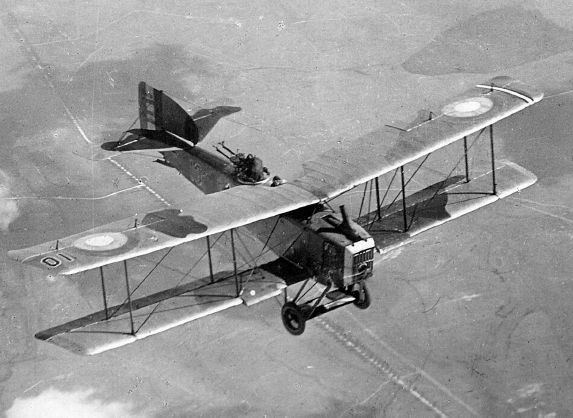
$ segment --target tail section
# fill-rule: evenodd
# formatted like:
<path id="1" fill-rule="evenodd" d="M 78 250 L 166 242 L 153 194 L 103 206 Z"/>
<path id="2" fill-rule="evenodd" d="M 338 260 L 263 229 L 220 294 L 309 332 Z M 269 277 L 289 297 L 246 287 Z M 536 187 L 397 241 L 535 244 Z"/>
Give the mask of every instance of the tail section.
<path id="1" fill-rule="evenodd" d="M 190 115 L 177 103 L 171 98 L 161 91 L 154 88 L 142 81 L 139 84 L 139 106 L 140 126 L 142 130 L 146 130 L 153 129 L 167 132 L 195 144 L 199 141 L 199 132 L 197 126 Z"/>

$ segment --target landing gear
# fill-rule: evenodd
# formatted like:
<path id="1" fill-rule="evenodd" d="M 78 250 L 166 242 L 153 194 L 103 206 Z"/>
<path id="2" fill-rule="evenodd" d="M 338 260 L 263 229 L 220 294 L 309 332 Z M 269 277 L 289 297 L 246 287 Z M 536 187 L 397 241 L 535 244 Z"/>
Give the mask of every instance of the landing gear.
<path id="1" fill-rule="evenodd" d="M 294 335 L 300 335 L 304 332 L 305 328 L 306 319 L 304 314 L 302 310 L 296 303 L 292 302 L 288 302 L 283 305 L 281 312 L 281 315 L 283 323 L 288 332 Z"/>
<path id="2" fill-rule="evenodd" d="M 311 319 L 333 310 L 352 303 L 360 309 L 367 309 L 371 303 L 370 295 L 365 283 L 365 280 L 361 280 L 352 285 L 342 288 L 331 290 L 333 286 L 330 281 L 321 291 L 319 295 L 309 298 L 304 298 L 318 283 L 312 279 L 307 279 L 299 289 L 294 299 L 287 298 L 286 288 L 284 291 L 285 302 L 281 311 L 281 316 L 283 324 L 288 332 L 294 335 L 301 335 L 305 330 L 306 322 Z M 312 281 L 315 282 L 307 289 L 307 284 Z"/>
<path id="3" fill-rule="evenodd" d="M 305 329 L 305 322 L 325 312 L 325 306 L 320 304 L 332 287 L 332 283 L 329 282 L 324 288 L 319 296 L 311 299 L 303 303 L 299 302 L 315 287 L 317 283 L 313 278 L 305 279 L 303 284 L 299 289 L 295 298 L 289 301 L 287 297 L 287 290 L 284 291 L 285 302 L 281 311 L 281 317 L 284 325 L 288 332 L 294 335 L 301 335 Z M 314 284 L 307 288 L 307 284 L 312 281 Z"/>
<path id="4" fill-rule="evenodd" d="M 360 282 L 355 285 L 355 289 L 351 293 L 355 299 L 353 303 L 357 308 L 362 309 L 366 309 L 370 306 L 371 302 L 369 291 L 364 282 Z"/>

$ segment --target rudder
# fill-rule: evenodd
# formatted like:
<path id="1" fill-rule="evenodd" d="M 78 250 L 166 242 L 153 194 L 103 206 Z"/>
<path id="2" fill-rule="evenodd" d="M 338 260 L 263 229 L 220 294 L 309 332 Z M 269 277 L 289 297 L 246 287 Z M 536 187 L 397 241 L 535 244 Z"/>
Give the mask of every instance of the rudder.
<path id="1" fill-rule="evenodd" d="M 141 129 L 151 129 L 168 131 L 195 144 L 199 141 L 199 134 L 197 126 L 190 115 L 177 103 L 162 91 L 154 88 L 141 81 L 138 87 L 139 113 L 140 125 Z"/>

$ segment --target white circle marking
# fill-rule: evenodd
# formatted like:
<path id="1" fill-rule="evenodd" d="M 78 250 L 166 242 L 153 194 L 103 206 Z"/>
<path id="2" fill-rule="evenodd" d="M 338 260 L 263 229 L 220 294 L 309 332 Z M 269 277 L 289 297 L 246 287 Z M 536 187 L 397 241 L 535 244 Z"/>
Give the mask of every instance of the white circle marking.
<path id="1" fill-rule="evenodd" d="M 111 244 L 114 240 L 115 239 L 111 236 L 107 235 L 103 235 L 99 236 L 94 236 L 87 239 L 85 241 L 86 244 L 91 246 L 98 247 L 107 246 Z"/>
<path id="2" fill-rule="evenodd" d="M 77 239 L 73 245 L 77 248 L 89 251 L 101 251 L 114 250 L 122 247 L 128 242 L 128 237 L 122 233 L 114 232 L 106 232 L 102 233 L 97 233 L 88 235 Z"/>
<path id="3" fill-rule="evenodd" d="M 472 112 L 480 108 L 481 106 L 480 102 L 474 101 L 466 101 L 468 102 L 463 102 L 459 103 L 454 106 L 454 110 L 458 112 Z"/>
<path id="4" fill-rule="evenodd" d="M 487 112 L 493 107 L 493 101 L 489 98 L 482 96 L 475 97 L 472 97 L 456 101 L 445 105 L 442 109 L 443 114 L 447 116 L 462 118 L 478 116 Z"/>

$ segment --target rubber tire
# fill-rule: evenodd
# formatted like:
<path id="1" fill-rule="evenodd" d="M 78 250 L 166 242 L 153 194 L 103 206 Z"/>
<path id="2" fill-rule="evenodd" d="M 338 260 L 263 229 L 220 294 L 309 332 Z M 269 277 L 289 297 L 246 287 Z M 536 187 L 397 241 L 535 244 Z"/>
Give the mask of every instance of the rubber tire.
<path id="1" fill-rule="evenodd" d="M 356 307 L 360 309 L 366 309 L 370 306 L 371 302 L 369 291 L 365 283 L 357 284 L 358 290 L 353 291 L 353 296 L 355 297 L 355 301 L 353 302 Z"/>
<path id="2" fill-rule="evenodd" d="M 288 302 L 283 305 L 281 312 L 281 316 L 283 324 L 288 332 L 296 336 L 300 335 L 304 332 L 305 328 L 305 324 L 306 320 L 302 311 L 299 306 L 292 302 Z"/>

